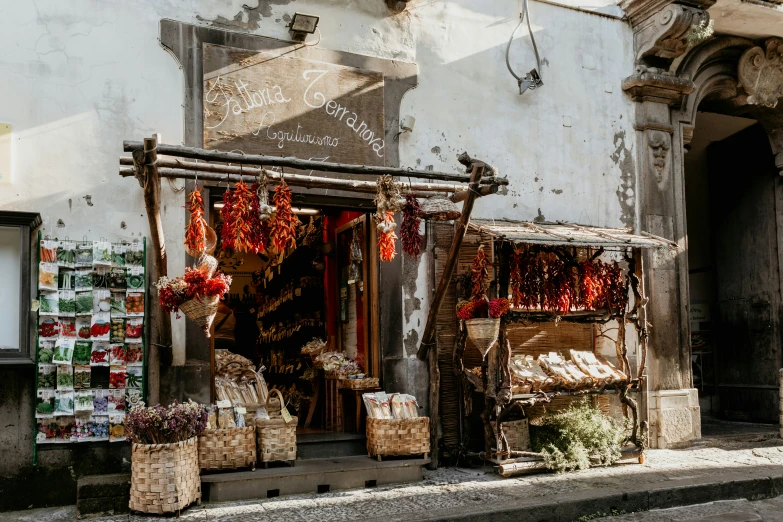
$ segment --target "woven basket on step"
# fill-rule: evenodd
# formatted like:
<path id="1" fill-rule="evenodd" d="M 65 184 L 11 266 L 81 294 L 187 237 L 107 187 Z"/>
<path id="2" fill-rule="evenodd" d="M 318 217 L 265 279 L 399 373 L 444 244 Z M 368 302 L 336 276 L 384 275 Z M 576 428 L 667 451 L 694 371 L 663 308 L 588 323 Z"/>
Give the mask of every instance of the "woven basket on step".
<path id="1" fill-rule="evenodd" d="M 220 429 L 207 429 L 198 439 L 198 449 L 199 465 L 202 470 L 213 470 L 232 469 L 248 467 L 254 467 L 256 460 L 256 451 L 255 428 L 251 426 Z"/>
<path id="2" fill-rule="evenodd" d="M 458 218 L 461 214 L 456 204 L 449 199 L 441 196 L 435 196 L 420 200 L 420 210 L 419 214 L 421 218 L 437 221 L 453 220 Z"/>
<path id="3" fill-rule="evenodd" d="M 270 400 L 272 394 L 276 392 L 280 405 L 285 404 L 281 393 L 276 389 L 271 389 L 267 402 L 267 409 L 270 415 L 270 420 L 256 419 L 255 424 L 258 458 L 260 462 L 283 461 L 294 461 L 296 457 L 296 429 L 298 421 L 297 417 L 292 417 L 290 422 L 286 423 L 282 416 L 280 408 L 274 414 L 268 410 L 272 407 Z"/>
<path id="4" fill-rule="evenodd" d="M 499 334 L 500 318 L 473 318 L 465 321 L 468 337 L 479 350 L 484 358 L 489 350 L 496 340 Z"/>
<path id="5" fill-rule="evenodd" d="M 179 306 L 179 309 L 190 319 L 203 329 L 207 337 L 210 337 L 210 330 L 212 322 L 217 312 L 219 300 L 219 296 L 207 296 L 189 300 Z"/>
<path id="6" fill-rule="evenodd" d="M 201 487 L 199 471 L 197 437 L 170 444 L 132 444 L 131 483 L 129 508 L 133 511 L 161 514 L 177 512 L 194 502 L 201 500 Z"/>
<path id="7" fill-rule="evenodd" d="M 340 384 L 340 388 L 351 389 L 362 389 L 375 388 L 379 387 L 379 378 L 364 378 L 362 379 L 343 379 Z"/>
<path id="8" fill-rule="evenodd" d="M 426 458 L 430 450 L 430 417 L 421 417 L 409 419 L 380 419 L 368 417 L 366 426 L 367 446 L 369 456 L 377 456 L 379 461 L 382 456 L 418 455 L 423 454 Z"/>
<path id="9" fill-rule="evenodd" d="M 529 428 L 529 423 L 527 419 L 502 422 L 501 427 L 509 446 L 509 449 L 513 451 L 531 451 L 531 444 Z M 493 429 L 495 429 L 495 421 L 491 422 Z"/>

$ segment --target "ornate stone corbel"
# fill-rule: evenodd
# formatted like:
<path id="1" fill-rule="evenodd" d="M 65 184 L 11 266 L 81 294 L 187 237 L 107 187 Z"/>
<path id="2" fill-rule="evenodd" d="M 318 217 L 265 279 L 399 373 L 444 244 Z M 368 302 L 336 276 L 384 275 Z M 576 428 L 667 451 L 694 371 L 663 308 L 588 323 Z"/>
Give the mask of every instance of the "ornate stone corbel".
<path id="1" fill-rule="evenodd" d="M 709 23 L 709 15 L 705 10 L 677 3 L 669 5 L 641 25 L 634 34 L 637 63 L 645 63 L 651 65 L 668 66 L 672 60 L 685 53 L 689 45 L 689 36 L 695 27 Z"/>
<path id="2" fill-rule="evenodd" d="M 783 95 L 783 40 L 779 38 L 769 38 L 765 43 L 765 47 L 757 46 L 750 48 L 743 53 L 739 61 L 737 73 L 740 87 L 747 95 L 744 102 L 750 105 L 760 105 L 773 108 L 777 105 L 778 101 Z"/>

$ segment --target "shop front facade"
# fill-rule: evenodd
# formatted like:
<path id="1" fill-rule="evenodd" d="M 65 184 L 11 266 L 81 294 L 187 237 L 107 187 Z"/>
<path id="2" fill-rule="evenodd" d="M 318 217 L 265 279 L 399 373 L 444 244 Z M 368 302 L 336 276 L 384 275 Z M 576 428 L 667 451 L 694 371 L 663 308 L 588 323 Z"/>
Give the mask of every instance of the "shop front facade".
<path id="1" fill-rule="evenodd" d="M 771 33 L 715 38 L 709 50 L 688 37 L 690 28 L 721 8 L 715 24 L 729 24 L 732 6 L 697 2 L 586 6 L 576 2 L 530 2 L 533 32 L 542 59 L 539 67 L 528 35 L 506 43 L 520 20 L 518 2 L 398 2 L 391 8 L 381 0 L 346 6 L 324 1 L 262 2 L 255 9 L 240 3 L 194 3 L 192 12 L 150 1 L 114 7 L 85 1 L 82 19 L 74 20 L 65 7 L 14 6 L 6 20 L 4 69 L 10 91 L 0 107 L 0 120 L 8 124 L 7 169 L 0 180 L 0 209 L 41 215 L 32 236 L 133 242 L 151 236 L 141 187 L 134 180 L 116 175 L 123 140 L 140 140 L 157 132 L 164 143 L 230 152 L 463 173 L 455 158 L 463 151 L 494 166 L 509 182 L 498 194 L 476 200 L 474 218 L 542 223 L 560 221 L 647 232 L 679 244 L 675 253 L 645 255 L 649 321 L 650 333 L 647 391 L 641 418 L 649 422 L 653 448 L 684 444 L 700 436 L 698 396 L 692 380 L 688 309 L 688 269 L 682 156 L 700 101 L 720 98 L 741 60 L 738 54 L 724 69 L 704 72 L 725 49 L 747 50 Z M 300 338 L 324 336 L 340 351 L 362 356 L 364 369 L 386 391 L 414 394 L 425 416 L 431 411 L 429 363 L 417 359 L 434 292 L 443 231 L 428 228 L 421 256 L 414 259 L 399 252 L 392 262 L 379 261 L 372 225 L 373 199 L 325 189 L 298 188 L 293 200 L 303 222 L 312 219 L 334 253 L 302 249 L 288 261 L 228 258 L 221 260 L 236 280 L 230 296 L 238 328 L 233 345 L 242 355 L 266 367 L 268 384 L 291 390 L 301 371 L 296 358 L 254 352 L 255 338 L 279 335 L 259 318 L 258 295 L 269 289 L 264 308 L 277 325 L 298 315 L 322 330 Z M 11 451 L 0 468 L 3 509 L 73 502 L 75 477 L 126 470 L 130 452 L 126 444 L 51 445 L 33 455 L 35 386 L 34 347 L 16 342 L 1 370 L 0 438 Z M 149 323 L 147 400 L 152 403 L 192 399 L 206 404 L 215 400 L 213 346 L 196 324 L 172 317 L 171 343 L 160 345 Z M 160 208 L 170 276 L 193 264 L 182 245 L 187 217 L 182 208 L 195 181 L 163 180 Z M 302 44 L 290 42 L 289 22 L 296 12 L 318 15 L 318 31 Z M 210 225 L 218 225 L 226 182 L 207 182 L 204 195 Z M 544 85 L 521 94 L 505 57 L 516 72 L 538 67 Z M 350 270 L 353 237 L 362 243 L 361 275 Z M 295 262 L 296 280 L 281 282 L 287 262 Z M 309 271 L 319 274 L 322 289 L 306 288 Z M 677 76 L 657 71 L 662 68 L 684 71 Z M 287 292 L 304 299 L 283 299 Z"/>

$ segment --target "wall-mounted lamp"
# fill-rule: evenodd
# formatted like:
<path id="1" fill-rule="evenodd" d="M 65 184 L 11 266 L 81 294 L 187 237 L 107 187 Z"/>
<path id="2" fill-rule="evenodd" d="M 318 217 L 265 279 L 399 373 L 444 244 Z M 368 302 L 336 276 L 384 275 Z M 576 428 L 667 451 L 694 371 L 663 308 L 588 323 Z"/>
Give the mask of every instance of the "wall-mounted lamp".
<path id="1" fill-rule="evenodd" d="M 316 30 L 320 18 L 317 16 L 299 13 L 295 13 L 289 26 L 289 31 L 291 32 L 293 41 L 303 42 L 308 34 L 313 34 Z"/>
<path id="2" fill-rule="evenodd" d="M 399 131 L 395 134 L 394 139 L 398 139 L 401 134 L 408 132 L 412 132 L 415 125 L 415 121 L 416 121 L 415 117 L 407 115 L 403 117 L 400 121 L 399 127 Z"/>

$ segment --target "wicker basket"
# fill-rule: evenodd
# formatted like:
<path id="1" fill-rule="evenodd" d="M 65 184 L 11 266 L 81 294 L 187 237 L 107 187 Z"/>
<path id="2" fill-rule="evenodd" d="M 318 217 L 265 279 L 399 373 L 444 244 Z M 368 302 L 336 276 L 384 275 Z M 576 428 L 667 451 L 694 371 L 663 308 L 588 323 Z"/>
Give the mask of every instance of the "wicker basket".
<path id="1" fill-rule="evenodd" d="M 435 221 L 443 221 L 457 219 L 461 214 L 456 204 L 449 199 L 441 196 L 435 196 L 421 200 L 419 215 L 423 218 Z"/>
<path id="2" fill-rule="evenodd" d="M 189 300 L 179 306 L 179 309 L 190 319 L 201 327 L 204 331 L 207 337 L 210 337 L 210 329 L 218 308 L 219 296 L 207 296 Z"/>
<path id="3" fill-rule="evenodd" d="M 387 419 L 367 418 L 366 432 L 367 438 L 367 447 L 369 456 L 376 456 L 380 462 L 382 456 L 423 455 L 426 459 L 430 451 L 430 417 L 419 417 L 411 419 Z"/>
<path id="4" fill-rule="evenodd" d="M 485 358 L 489 350 L 499 336 L 500 318 L 473 318 L 465 321 L 468 337 L 479 350 Z"/>
<path id="5" fill-rule="evenodd" d="M 340 388 L 349 389 L 364 389 L 375 388 L 379 387 L 379 378 L 366 378 L 362 379 L 346 379 L 342 380 L 340 384 Z"/>
<path id="6" fill-rule="evenodd" d="M 201 503 L 201 487 L 199 471 L 197 437 L 170 444 L 132 444 L 131 486 L 129 508 L 133 511 L 161 514 L 178 512 L 195 501 Z"/>
<path id="7" fill-rule="evenodd" d="M 527 419 L 521 419 L 521 420 L 501 422 L 501 426 L 510 450 L 515 451 L 531 451 L 531 442 L 529 428 L 529 423 Z M 494 431 L 495 423 L 493 420 L 492 425 Z"/>
<path id="8" fill-rule="evenodd" d="M 193 250 L 189 248 L 186 248 L 187 254 L 194 258 L 198 258 L 204 255 L 204 254 L 211 255 L 213 254 L 217 245 L 217 236 L 215 231 L 212 227 L 206 226 L 204 233 L 205 233 L 205 249 L 202 251 Z M 215 267 L 216 269 L 217 265 L 216 263 Z"/>
<path id="9" fill-rule="evenodd" d="M 297 417 L 292 417 L 290 422 L 286 423 L 282 417 L 281 411 L 277 410 L 276 414 L 270 413 L 270 420 L 255 419 L 258 459 L 265 464 L 274 461 L 287 461 L 291 463 L 296 460 L 297 447 L 296 442 L 296 429 L 298 422 Z M 273 393 L 277 394 L 280 405 L 285 404 L 281 393 L 276 389 L 271 389 L 267 402 L 267 411 L 271 406 L 270 399 Z"/>
<path id="10" fill-rule="evenodd" d="M 241 427 L 221 429 L 213 429 L 205 430 L 204 434 L 198 438 L 198 449 L 199 465 L 202 470 L 212 470 L 233 469 L 247 467 L 255 468 L 256 456 L 255 428 L 251 425 L 247 427 Z"/>

